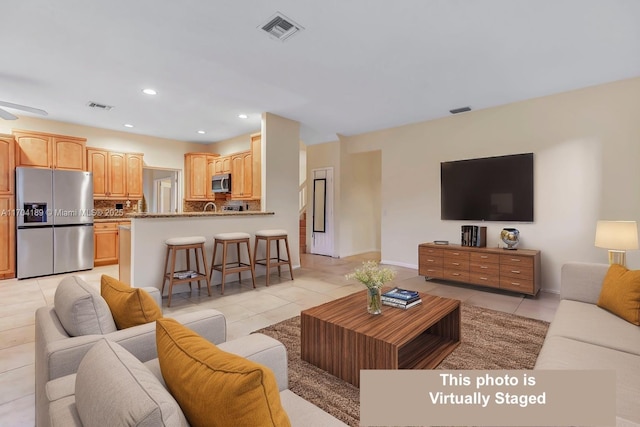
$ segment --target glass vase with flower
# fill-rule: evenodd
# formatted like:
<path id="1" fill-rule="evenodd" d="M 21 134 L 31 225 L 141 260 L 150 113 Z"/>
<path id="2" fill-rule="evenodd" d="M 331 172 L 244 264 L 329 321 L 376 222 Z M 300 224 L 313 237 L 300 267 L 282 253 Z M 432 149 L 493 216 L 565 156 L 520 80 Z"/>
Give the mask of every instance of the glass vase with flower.
<path id="1" fill-rule="evenodd" d="M 381 290 L 385 283 L 395 278 L 396 272 L 389 268 L 380 266 L 377 261 L 368 260 L 362 263 L 362 267 L 356 269 L 345 276 L 347 280 L 355 279 L 367 287 L 367 309 L 370 314 L 378 315 L 382 313 Z"/>

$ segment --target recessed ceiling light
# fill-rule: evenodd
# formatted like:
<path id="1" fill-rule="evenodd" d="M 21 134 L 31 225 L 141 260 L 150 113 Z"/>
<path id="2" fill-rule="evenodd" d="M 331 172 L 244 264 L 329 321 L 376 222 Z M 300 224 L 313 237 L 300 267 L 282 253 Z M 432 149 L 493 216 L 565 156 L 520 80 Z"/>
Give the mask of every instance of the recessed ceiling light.
<path id="1" fill-rule="evenodd" d="M 148 95 L 155 95 L 157 94 L 156 90 L 155 90 L 151 88 L 145 88 L 147 89 L 143 89 L 142 92 Z"/>
<path id="2" fill-rule="evenodd" d="M 135 127 L 131 124 L 124 124 L 124 127 L 131 128 Z"/>
<path id="3" fill-rule="evenodd" d="M 200 134 L 204 134 L 207 133 L 203 130 L 198 130 L 197 133 Z"/>
<path id="4" fill-rule="evenodd" d="M 246 114 L 239 114 L 238 117 L 242 119 L 247 119 L 248 117 L 248 115 Z"/>

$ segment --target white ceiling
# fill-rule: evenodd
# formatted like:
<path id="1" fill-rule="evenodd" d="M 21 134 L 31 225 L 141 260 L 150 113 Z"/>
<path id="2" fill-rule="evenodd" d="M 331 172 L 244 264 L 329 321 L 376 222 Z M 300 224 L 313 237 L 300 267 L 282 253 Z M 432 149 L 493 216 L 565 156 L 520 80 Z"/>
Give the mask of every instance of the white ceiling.
<path id="1" fill-rule="evenodd" d="M 220 1 L 216 0 L 121 0 L 99 1 L 73 0 L 31 0 L 4 2 L 0 27 L 0 100 L 45 109 L 53 120 L 179 140 L 208 143 L 259 130 L 261 113 L 266 111 L 301 122 L 303 141 L 313 143 L 335 140 L 337 134 L 351 135 L 450 115 L 447 110 L 465 106 L 480 109 L 640 75 L 640 1 L 634 0 L 277 0 Z M 285 42 L 275 41 L 256 28 L 279 11 L 306 28 Z M 85 105 L 90 101 L 116 106 L 112 111 L 93 110 Z M 152 86 L 159 92 L 154 98 L 142 94 L 141 89 Z M 249 114 L 249 120 L 237 119 L 239 112 Z M 123 128 L 124 123 L 134 124 L 134 129 Z M 6 109 L 20 116 L 21 111 Z"/>

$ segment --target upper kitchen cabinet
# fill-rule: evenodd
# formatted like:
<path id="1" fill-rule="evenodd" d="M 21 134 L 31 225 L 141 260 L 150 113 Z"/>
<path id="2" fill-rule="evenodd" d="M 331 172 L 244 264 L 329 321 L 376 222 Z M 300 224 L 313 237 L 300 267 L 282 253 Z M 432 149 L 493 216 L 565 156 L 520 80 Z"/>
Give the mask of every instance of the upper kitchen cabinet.
<path id="1" fill-rule="evenodd" d="M 253 187 L 252 178 L 253 159 L 251 150 L 231 155 L 231 198 L 233 199 L 240 200 L 251 199 Z"/>
<path id="2" fill-rule="evenodd" d="M 15 143 L 12 135 L 8 135 L 0 134 L 0 195 L 9 195 L 14 193 L 14 182 L 15 160 Z"/>
<path id="3" fill-rule="evenodd" d="M 134 199 L 138 200 L 143 198 L 143 154 L 135 153 L 126 153 L 125 161 L 126 165 L 126 178 L 127 186 L 126 190 L 128 199 Z"/>
<path id="4" fill-rule="evenodd" d="M 89 171 L 93 172 L 94 192 L 94 199 L 100 200 L 109 199 L 113 200 L 132 199 L 136 200 L 142 198 L 142 177 L 143 155 L 139 153 L 127 153 L 115 152 L 97 148 L 87 148 L 87 166 Z"/>
<path id="5" fill-rule="evenodd" d="M 16 143 L 16 151 L 15 158 L 16 166 L 36 167 L 62 169 L 69 170 L 86 170 L 86 158 L 85 153 L 86 139 L 45 133 L 19 130 L 14 130 L 13 133 Z"/>
<path id="6" fill-rule="evenodd" d="M 214 166 L 213 174 L 215 175 L 226 174 L 231 173 L 231 160 L 230 156 L 221 157 L 215 158 L 213 162 Z"/>
<path id="7" fill-rule="evenodd" d="M 184 155 L 185 157 L 185 200 L 196 201 L 200 201 L 210 199 L 214 199 L 215 195 L 211 191 L 211 179 L 215 172 L 215 160 L 220 157 L 218 154 L 206 153 L 188 153 Z"/>
<path id="8" fill-rule="evenodd" d="M 252 199 L 261 199 L 261 178 L 262 174 L 261 169 L 261 155 L 262 151 L 261 146 L 261 135 L 262 134 L 259 133 L 251 135 L 252 170 Z"/>

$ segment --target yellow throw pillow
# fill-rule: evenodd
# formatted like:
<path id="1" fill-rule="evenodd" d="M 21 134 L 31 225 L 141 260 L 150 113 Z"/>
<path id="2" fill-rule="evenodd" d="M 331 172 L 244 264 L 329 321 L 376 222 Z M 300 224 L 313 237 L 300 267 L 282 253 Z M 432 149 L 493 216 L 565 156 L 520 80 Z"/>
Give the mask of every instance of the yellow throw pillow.
<path id="1" fill-rule="evenodd" d="M 182 409 L 190 425 L 195 427 L 204 426 L 210 427 L 247 426 L 275 426 L 279 427 L 290 426 L 289 418 L 281 404 L 278 387 L 273 373 L 269 368 L 239 356 L 221 350 L 213 344 L 173 319 L 165 318 L 156 321 L 156 341 L 161 372 L 167 387 Z"/>
<path id="2" fill-rule="evenodd" d="M 640 270 L 629 270 L 624 266 L 617 264 L 612 264 L 609 269 L 604 279 L 597 305 L 602 308 L 607 310 L 631 323 L 640 326 Z"/>
<path id="3" fill-rule="evenodd" d="M 134 288 L 111 277 L 106 275 L 101 275 L 101 295 L 106 300 L 118 330 L 152 322 L 162 317 L 162 311 L 153 298 L 147 292 L 140 288 Z"/>

